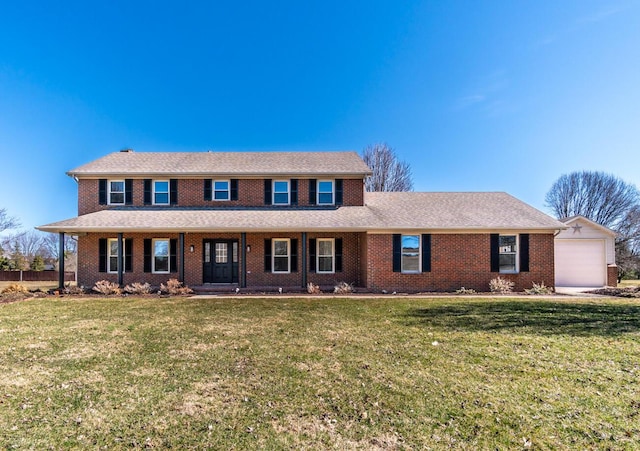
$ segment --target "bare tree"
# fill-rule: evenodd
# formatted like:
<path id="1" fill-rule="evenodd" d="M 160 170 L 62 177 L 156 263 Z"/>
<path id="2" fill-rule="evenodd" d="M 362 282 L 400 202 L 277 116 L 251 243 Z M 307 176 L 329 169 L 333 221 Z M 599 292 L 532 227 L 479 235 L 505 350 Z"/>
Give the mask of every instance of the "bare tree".
<path id="1" fill-rule="evenodd" d="M 365 182 L 365 191 L 374 192 L 409 191 L 413 191 L 413 184 L 411 170 L 409 164 L 406 162 L 398 160 L 394 149 L 389 146 L 385 143 L 380 143 L 372 146 L 370 145 L 363 150 L 362 157 L 373 173 Z"/>
<path id="2" fill-rule="evenodd" d="M 69 235 L 65 235 L 64 240 L 64 246 L 65 268 L 67 271 L 71 271 L 75 269 L 76 256 L 77 250 L 77 240 Z M 45 250 L 45 256 L 52 259 L 57 265 L 59 262 L 59 235 L 54 233 L 45 233 L 43 240 L 43 247 Z"/>
<path id="3" fill-rule="evenodd" d="M 619 269 L 619 279 L 628 274 L 640 268 L 640 193 L 636 187 L 615 176 L 601 172 L 582 171 L 563 175 L 554 183 L 545 198 L 546 205 L 551 209 L 558 218 L 565 218 L 577 215 L 581 215 L 617 232 L 616 243 L 616 259 Z"/>
<path id="4" fill-rule="evenodd" d="M 20 222 L 15 218 L 8 215 L 5 208 L 0 208 L 0 233 L 6 230 L 12 229 L 16 228 L 20 226 Z"/>
<path id="5" fill-rule="evenodd" d="M 552 186 L 545 198 L 546 205 L 550 208 L 558 218 L 565 218 L 577 215 L 582 215 L 606 227 L 616 230 L 633 208 L 639 205 L 640 194 L 635 186 L 627 183 L 615 176 L 601 172 L 582 171 L 562 175 Z"/>

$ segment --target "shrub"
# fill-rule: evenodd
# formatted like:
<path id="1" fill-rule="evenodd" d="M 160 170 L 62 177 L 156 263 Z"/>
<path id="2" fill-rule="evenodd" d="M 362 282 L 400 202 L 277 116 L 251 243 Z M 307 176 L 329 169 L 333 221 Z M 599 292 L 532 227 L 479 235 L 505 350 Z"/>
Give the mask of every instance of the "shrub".
<path id="1" fill-rule="evenodd" d="M 547 295 L 552 293 L 553 292 L 552 288 L 545 286 L 544 281 L 539 284 L 538 284 L 534 282 L 532 284 L 532 288 L 524 290 L 526 294 L 533 295 Z"/>
<path id="2" fill-rule="evenodd" d="M 492 279 L 489 283 L 490 291 L 493 293 L 511 293 L 513 290 L 514 282 L 499 277 Z"/>
<path id="3" fill-rule="evenodd" d="M 118 284 L 116 283 L 105 280 L 100 280 L 94 285 L 93 290 L 98 293 L 105 295 L 116 295 L 121 294 L 121 290 Z"/>
<path id="4" fill-rule="evenodd" d="M 160 289 L 161 293 L 172 295 L 184 295 L 191 294 L 194 292 L 188 287 L 183 285 L 183 283 L 174 278 L 168 280 L 166 284 L 161 284 Z"/>
<path id="5" fill-rule="evenodd" d="M 474 294 L 477 292 L 473 289 L 467 289 L 464 287 L 462 287 L 454 292 L 457 294 L 465 295 L 468 294 Z"/>
<path id="6" fill-rule="evenodd" d="M 25 294 L 29 293 L 29 291 L 25 286 L 18 283 L 11 283 L 1 291 L 4 294 L 21 293 Z"/>
<path id="7" fill-rule="evenodd" d="M 307 292 L 310 294 L 320 294 L 321 292 L 320 287 L 317 285 L 311 282 L 310 281 L 307 285 Z"/>
<path id="8" fill-rule="evenodd" d="M 84 294 L 85 292 L 84 287 L 75 285 L 71 285 L 70 283 L 67 283 L 64 288 L 63 293 L 69 295 L 77 295 Z"/>
<path id="9" fill-rule="evenodd" d="M 129 294 L 142 295 L 151 293 L 151 285 L 148 283 L 132 283 L 124 287 L 124 291 Z"/>
<path id="10" fill-rule="evenodd" d="M 337 294 L 349 294 L 354 292 L 353 285 L 345 282 L 343 281 L 344 282 L 339 282 L 334 288 L 334 293 Z"/>

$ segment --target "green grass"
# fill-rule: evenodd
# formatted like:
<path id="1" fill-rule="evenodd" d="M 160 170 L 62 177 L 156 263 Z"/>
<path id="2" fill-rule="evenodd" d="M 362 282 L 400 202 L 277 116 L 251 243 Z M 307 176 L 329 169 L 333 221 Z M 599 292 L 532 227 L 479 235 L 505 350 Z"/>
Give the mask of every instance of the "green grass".
<path id="1" fill-rule="evenodd" d="M 0 448 L 129 448 L 133 447 L 242 449 L 246 448 L 457 449 L 521 449 L 528 440 L 534 449 L 635 449 L 640 440 L 640 301 L 621 299 L 573 299 L 567 300 L 443 298 L 313 299 L 272 297 L 263 299 L 43 299 L 0 305 Z"/>

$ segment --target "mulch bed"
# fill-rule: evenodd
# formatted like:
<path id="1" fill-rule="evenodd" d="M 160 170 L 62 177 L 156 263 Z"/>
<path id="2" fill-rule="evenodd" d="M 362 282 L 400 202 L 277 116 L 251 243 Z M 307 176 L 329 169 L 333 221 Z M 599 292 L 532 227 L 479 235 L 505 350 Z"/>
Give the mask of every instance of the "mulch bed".
<path id="1" fill-rule="evenodd" d="M 636 287 L 607 287 L 599 289 L 588 291 L 588 293 L 610 296 L 630 298 L 640 298 L 640 286 Z"/>

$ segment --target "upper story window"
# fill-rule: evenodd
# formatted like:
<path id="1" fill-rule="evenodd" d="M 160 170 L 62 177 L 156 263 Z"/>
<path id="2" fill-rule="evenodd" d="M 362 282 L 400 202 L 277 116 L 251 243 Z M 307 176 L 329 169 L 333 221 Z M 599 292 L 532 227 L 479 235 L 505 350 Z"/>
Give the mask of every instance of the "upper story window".
<path id="1" fill-rule="evenodd" d="M 153 203 L 156 205 L 169 205 L 169 181 L 165 180 L 155 180 L 153 183 Z"/>
<path id="2" fill-rule="evenodd" d="M 334 182 L 331 180 L 319 180 L 317 183 L 317 204 L 322 205 L 330 205 L 334 204 Z"/>
<path id="3" fill-rule="evenodd" d="M 499 244 L 498 248 L 499 252 L 499 272 L 504 273 L 513 273 L 517 272 L 517 235 L 499 235 Z"/>
<path id="4" fill-rule="evenodd" d="M 404 273 L 416 273 L 420 272 L 420 235 L 402 235 L 402 255 L 401 259 L 402 271 Z"/>
<path id="5" fill-rule="evenodd" d="M 290 202 L 290 185 L 288 180 L 277 180 L 273 182 L 273 201 L 272 201 L 274 205 L 288 205 Z"/>
<path id="6" fill-rule="evenodd" d="M 220 201 L 226 201 L 230 200 L 230 180 L 213 180 L 213 200 Z"/>
<path id="7" fill-rule="evenodd" d="M 109 189 L 108 198 L 111 205 L 125 205 L 125 180 L 111 180 L 108 185 Z"/>

